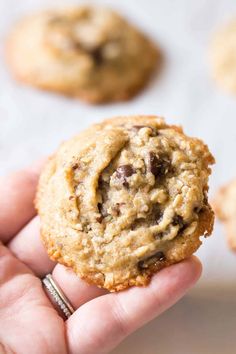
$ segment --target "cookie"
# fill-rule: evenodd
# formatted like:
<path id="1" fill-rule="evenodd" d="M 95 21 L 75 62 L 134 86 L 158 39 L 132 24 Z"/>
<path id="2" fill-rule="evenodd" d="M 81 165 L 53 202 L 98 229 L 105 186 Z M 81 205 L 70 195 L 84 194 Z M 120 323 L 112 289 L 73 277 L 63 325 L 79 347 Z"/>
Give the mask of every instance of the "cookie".
<path id="1" fill-rule="evenodd" d="M 72 268 L 82 278 L 89 282 L 112 291 L 118 291 L 134 285 L 146 285 L 152 275 L 162 268 L 185 259 L 199 248 L 201 235 L 207 236 L 212 233 L 214 214 L 207 200 L 208 177 L 211 172 L 210 165 L 214 163 L 214 159 L 205 144 L 200 140 L 186 136 L 180 127 L 166 125 L 163 119 L 153 116 L 132 116 L 112 119 L 95 125 L 64 143 L 49 161 L 40 178 L 36 202 L 41 221 L 42 238 L 51 258 Z"/>
<path id="2" fill-rule="evenodd" d="M 213 203 L 215 212 L 217 216 L 223 223 L 225 227 L 226 231 L 227 238 L 230 248 L 236 251 L 236 179 L 235 179 L 223 187 L 219 189 L 217 194 Z"/>
<path id="3" fill-rule="evenodd" d="M 224 27 L 217 32 L 214 37 L 211 45 L 210 52 L 210 61 L 212 72 L 213 77 L 220 86 L 227 91 L 236 94 L 236 20 L 233 20 Z"/>
<path id="4" fill-rule="evenodd" d="M 62 93 L 66 95 L 77 97 L 90 103 L 109 102 L 129 99 L 144 87 L 160 61 L 160 52 L 147 37 L 115 12 L 105 8 L 86 6 L 44 12 L 26 18 L 16 26 L 9 37 L 7 45 L 7 57 L 11 68 L 16 78 L 28 84 L 44 89 Z"/>

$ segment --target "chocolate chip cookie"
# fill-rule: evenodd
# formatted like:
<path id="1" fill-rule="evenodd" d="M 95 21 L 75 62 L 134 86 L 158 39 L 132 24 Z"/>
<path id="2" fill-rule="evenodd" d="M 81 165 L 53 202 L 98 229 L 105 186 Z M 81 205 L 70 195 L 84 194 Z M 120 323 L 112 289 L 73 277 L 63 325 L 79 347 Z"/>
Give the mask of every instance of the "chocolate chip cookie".
<path id="1" fill-rule="evenodd" d="M 9 37 L 7 48 L 7 55 L 10 66 L 16 78 L 31 85 L 50 90 L 77 97 L 89 102 L 94 103 L 123 100 L 127 99 L 134 95 L 145 85 L 160 61 L 160 52 L 147 37 L 116 13 L 105 8 L 86 6 L 43 12 L 24 19 L 15 28 Z"/>
<path id="2" fill-rule="evenodd" d="M 212 233 L 214 214 L 207 200 L 208 178 L 211 172 L 210 165 L 214 163 L 214 159 L 205 144 L 200 140 L 186 136 L 180 127 L 166 125 L 163 119 L 153 116 L 133 116 L 111 119 L 95 125 L 64 143 L 50 160 L 41 176 L 37 196 L 37 207 L 41 220 L 42 237 L 51 258 L 72 268 L 83 279 L 112 291 L 118 291 L 134 285 L 146 285 L 152 274 L 169 265 L 178 262 L 191 255 L 201 244 L 200 235 L 208 236 Z"/>
<path id="3" fill-rule="evenodd" d="M 233 20 L 217 32 L 211 44 L 210 59 L 213 77 L 220 86 L 227 91 L 236 94 L 236 20 Z"/>
<path id="4" fill-rule="evenodd" d="M 223 223 L 225 227 L 229 246 L 236 251 L 236 179 L 235 179 L 223 187 L 219 189 L 219 190 L 214 201 L 214 209 L 216 214 Z"/>

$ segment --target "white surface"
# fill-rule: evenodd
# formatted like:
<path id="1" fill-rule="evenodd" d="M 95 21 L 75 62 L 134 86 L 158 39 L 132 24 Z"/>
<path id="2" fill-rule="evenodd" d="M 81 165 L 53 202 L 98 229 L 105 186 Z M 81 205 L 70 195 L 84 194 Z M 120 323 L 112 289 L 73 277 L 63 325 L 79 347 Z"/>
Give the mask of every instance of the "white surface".
<path id="1" fill-rule="evenodd" d="M 77 101 L 38 91 L 19 85 L 12 80 L 4 63 L 2 44 L 8 30 L 17 18 L 38 8 L 55 5 L 72 3 L 74 1 L 44 0 L 0 0 L 0 36 L 1 42 L 0 85 L 0 173 L 2 174 L 26 165 L 41 156 L 51 153 L 62 140 L 66 139 L 90 124 L 103 118 L 121 114 L 144 113 L 158 114 L 166 117 L 168 122 L 182 124 L 188 134 L 203 138 L 209 145 L 217 160 L 211 180 L 211 195 L 219 185 L 236 175 L 234 160 L 236 148 L 236 98 L 228 96 L 215 86 L 209 77 L 209 71 L 207 65 L 207 55 L 208 43 L 212 32 L 220 24 L 236 13 L 236 0 L 230 0 L 128 0 L 96 1 L 111 5 L 119 10 L 153 37 L 161 46 L 165 55 L 165 65 L 159 78 L 155 78 L 147 90 L 130 102 L 112 105 L 90 107 Z M 204 273 L 199 283 L 184 299 L 163 315 L 133 335 L 116 350 L 113 354 L 159 354 L 231 354 L 235 353 L 236 309 L 236 256 L 230 253 L 223 237 L 223 229 L 216 225 L 213 237 L 205 241 L 204 245 L 198 253 L 204 265 Z"/>

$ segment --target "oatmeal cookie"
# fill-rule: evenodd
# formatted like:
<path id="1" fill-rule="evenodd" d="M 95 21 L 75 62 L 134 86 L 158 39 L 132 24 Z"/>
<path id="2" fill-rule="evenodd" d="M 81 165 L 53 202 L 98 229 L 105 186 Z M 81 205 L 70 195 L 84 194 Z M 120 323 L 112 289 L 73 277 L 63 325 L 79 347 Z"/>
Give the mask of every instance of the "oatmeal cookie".
<path id="1" fill-rule="evenodd" d="M 89 6 L 80 6 L 80 7 L 55 10 L 39 13 L 24 19 L 17 25 L 10 35 L 7 45 L 7 57 L 15 77 L 24 82 L 43 89 L 50 90 L 77 97 L 92 103 L 115 101 L 128 99 L 139 91 L 147 82 L 160 60 L 160 52 L 148 38 L 116 13 L 109 9 Z"/>
<path id="2" fill-rule="evenodd" d="M 213 203 L 214 209 L 219 219 L 223 222 L 226 229 L 226 233 L 229 245 L 232 249 L 236 251 L 236 178 L 229 183 L 223 187 L 219 189 L 217 194 Z"/>
<path id="3" fill-rule="evenodd" d="M 152 274 L 169 265 L 183 260 L 197 250 L 201 243 L 200 235 L 208 236 L 212 233 L 214 214 L 207 200 L 208 178 L 211 172 L 209 165 L 214 164 L 214 159 L 205 144 L 200 140 L 186 136 L 180 127 L 166 125 L 163 119 L 153 116 L 132 116 L 111 119 L 95 125 L 63 144 L 47 164 L 40 178 L 36 204 L 41 220 L 42 237 L 51 258 L 72 268 L 83 279 L 112 291 L 118 291 L 134 285 L 146 285 Z"/>
<path id="4" fill-rule="evenodd" d="M 217 32 L 213 39 L 210 50 L 210 62 L 213 76 L 217 83 L 224 89 L 232 93 L 236 94 L 236 20 L 233 20 Z"/>

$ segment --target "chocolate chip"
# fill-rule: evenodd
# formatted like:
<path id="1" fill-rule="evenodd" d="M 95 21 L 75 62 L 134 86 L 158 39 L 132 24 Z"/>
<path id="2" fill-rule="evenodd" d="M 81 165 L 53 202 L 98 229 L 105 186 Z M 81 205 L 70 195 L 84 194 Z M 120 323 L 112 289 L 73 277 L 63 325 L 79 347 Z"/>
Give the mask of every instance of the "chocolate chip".
<path id="1" fill-rule="evenodd" d="M 109 181 L 105 181 L 102 177 L 102 175 L 100 175 L 98 181 L 98 185 L 99 189 L 103 189 L 108 187 L 109 185 Z"/>
<path id="2" fill-rule="evenodd" d="M 102 216 L 98 216 L 97 218 L 96 216 L 96 220 L 98 223 L 102 223 L 103 217 Z"/>
<path id="3" fill-rule="evenodd" d="M 164 234 L 163 232 L 159 232 L 159 233 L 153 235 L 155 240 L 159 240 L 163 238 Z"/>
<path id="4" fill-rule="evenodd" d="M 147 217 L 146 219 L 149 221 L 150 221 L 151 225 L 155 225 L 159 224 L 162 219 L 163 215 L 163 213 L 160 207 L 160 204 L 157 203 L 152 206 L 151 212 Z"/>
<path id="5" fill-rule="evenodd" d="M 178 224 L 179 228 L 182 228 L 185 224 L 182 216 L 176 214 L 173 218 L 172 224 L 175 226 L 177 226 Z"/>
<path id="6" fill-rule="evenodd" d="M 116 171 L 117 173 L 118 178 L 129 177 L 134 173 L 134 170 L 132 166 L 130 165 L 121 165 L 123 166 L 119 166 Z"/>
<path id="7" fill-rule="evenodd" d="M 178 233 L 178 234 L 182 232 L 182 231 L 189 225 L 185 223 L 183 217 L 179 215 L 176 214 L 173 219 L 172 224 L 172 225 L 177 226 L 177 225 L 179 226 Z"/>
<path id="8" fill-rule="evenodd" d="M 170 170 L 170 162 L 167 156 L 154 153 L 155 152 L 150 152 L 148 156 L 148 170 L 156 177 L 162 177 L 167 174 Z"/>
<path id="9" fill-rule="evenodd" d="M 159 224 L 162 219 L 163 215 L 163 213 L 160 208 L 159 204 L 155 204 L 153 207 L 153 208 L 152 212 L 154 217 L 155 223 L 155 224 Z"/>
<path id="10" fill-rule="evenodd" d="M 136 222 L 135 222 L 131 224 L 130 227 L 130 228 L 132 231 L 135 230 L 137 225 L 136 226 Z"/>
<path id="11" fill-rule="evenodd" d="M 116 177 L 121 180 L 122 184 L 126 187 L 127 187 L 128 189 L 129 185 L 127 181 L 127 178 L 131 176 L 135 173 L 135 171 L 131 165 L 122 165 L 118 167 L 116 171 Z"/>
<path id="12" fill-rule="evenodd" d="M 97 66 L 101 64 L 103 61 L 102 49 L 101 47 L 97 47 L 97 48 L 90 50 L 88 52 L 92 57 L 94 62 Z"/>
<path id="13" fill-rule="evenodd" d="M 97 205 L 99 213 L 100 213 L 103 218 L 104 218 L 109 215 L 107 212 L 107 211 L 102 203 L 98 203 Z"/>
<path id="14" fill-rule="evenodd" d="M 75 164 L 72 164 L 71 168 L 74 170 L 78 168 L 79 167 L 78 163 L 73 163 Z"/>
<path id="15" fill-rule="evenodd" d="M 74 38 L 71 42 L 71 49 L 77 50 L 84 51 L 86 54 L 91 56 L 96 66 L 100 65 L 103 62 L 104 58 L 102 52 L 102 47 L 88 48 L 84 46 Z"/>
<path id="16" fill-rule="evenodd" d="M 144 260 L 138 262 L 138 268 L 141 270 L 146 269 L 153 265 L 154 265 L 159 262 L 165 261 L 167 259 L 162 251 L 158 251 L 157 253 L 152 256 L 147 258 Z"/>

